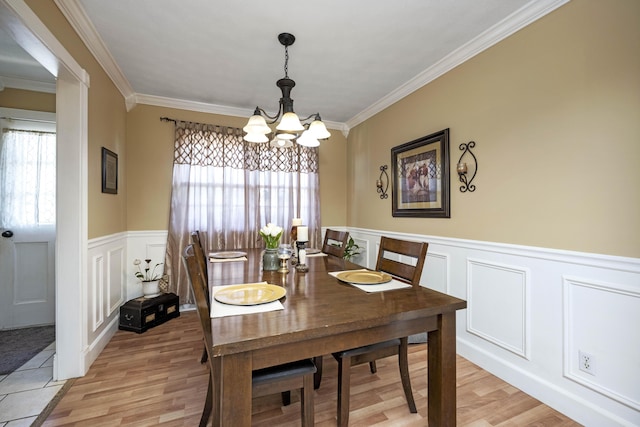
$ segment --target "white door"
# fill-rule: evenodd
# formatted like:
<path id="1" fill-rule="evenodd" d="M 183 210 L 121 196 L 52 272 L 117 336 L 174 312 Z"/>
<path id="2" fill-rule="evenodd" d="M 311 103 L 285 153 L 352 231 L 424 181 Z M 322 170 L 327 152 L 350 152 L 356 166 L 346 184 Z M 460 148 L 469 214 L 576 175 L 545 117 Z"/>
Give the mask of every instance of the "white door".
<path id="1" fill-rule="evenodd" d="M 55 323 L 55 134 L 50 134 L 51 129 L 55 130 L 55 123 L 45 124 L 40 120 L 44 117 L 55 120 L 55 115 L 47 112 L 36 121 L 1 120 L 2 135 L 0 141 L 0 330 Z M 1 109 L 3 113 L 19 116 L 17 110 Z M 13 134 L 9 135 L 7 129 L 12 129 Z M 33 136 L 33 131 L 42 134 Z"/>
<path id="2" fill-rule="evenodd" d="M 8 230 L 3 229 L 0 238 L 0 302 L 0 329 L 8 329 L 36 325 L 55 324 L 55 273 L 54 269 L 55 237 L 55 226 L 46 226 L 35 229 L 27 229 L 15 228 Z"/>

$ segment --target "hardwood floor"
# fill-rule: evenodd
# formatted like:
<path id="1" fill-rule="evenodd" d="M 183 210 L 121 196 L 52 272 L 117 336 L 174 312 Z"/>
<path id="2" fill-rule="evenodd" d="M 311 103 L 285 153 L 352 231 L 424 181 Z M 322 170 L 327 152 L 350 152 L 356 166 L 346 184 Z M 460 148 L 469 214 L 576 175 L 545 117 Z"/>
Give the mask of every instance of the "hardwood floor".
<path id="1" fill-rule="evenodd" d="M 77 379 L 41 425 L 52 426 L 197 426 L 199 421 L 207 388 L 207 366 L 199 364 L 202 348 L 201 334 L 195 312 L 182 312 L 181 316 L 142 334 L 119 330 L 91 367 L 86 376 Z M 578 426 L 578 424 L 459 356 L 457 360 L 457 408 L 458 425 L 471 427 L 510 426 Z M 378 361 L 378 374 L 371 375 L 366 364 L 352 368 L 350 426 L 422 426 L 427 425 L 426 344 L 410 345 L 411 378 L 418 414 L 409 413 L 400 382 L 396 359 L 392 357 Z M 293 391 L 291 405 L 282 408 L 279 394 L 253 400 L 253 426 L 300 426 L 299 397 Z M 315 426 L 336 426 L 337 364 L 330 355 L 325 359 L 322 384 L 315 396 Z"/>

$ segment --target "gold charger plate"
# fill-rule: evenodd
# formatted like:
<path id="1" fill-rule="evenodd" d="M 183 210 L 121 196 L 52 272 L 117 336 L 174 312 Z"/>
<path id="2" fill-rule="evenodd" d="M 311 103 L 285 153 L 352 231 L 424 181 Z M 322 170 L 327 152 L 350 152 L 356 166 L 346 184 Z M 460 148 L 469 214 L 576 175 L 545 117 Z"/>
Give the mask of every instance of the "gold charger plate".
<path id="1" fill-rule="evenodd" d="M 375 271 L 349 271 L 345 272 L 342 272 L 336 275 L 337 278 L 342 281 L 356 284 L 360 284 L 364 285 L 369 284 L 380 284 L 388 282 L 392 280 L 392 278 L 389 274 L 381 272 Z"/>
<path id="2" fill-rule="evenodd" d="M 223 251 L 221 252 L 212 252 L 208 255 L 212 258 L 219 259 L 228 259 L 239 258 L 247 255 L 247 253 L 246 252 L 236 251 Z"/>
<path id="3" fill-rule="evenodd" d="M 278 300 L 286 295 L 286 289 L 282 287 L 270 284 L 262 283 L 257 283 L 253 284 L 245 284 L 233 285 L 219 291 L 214 294 L 214 299 L 221 303 L 233 305 L 255 305 L 268 303 Z"/>

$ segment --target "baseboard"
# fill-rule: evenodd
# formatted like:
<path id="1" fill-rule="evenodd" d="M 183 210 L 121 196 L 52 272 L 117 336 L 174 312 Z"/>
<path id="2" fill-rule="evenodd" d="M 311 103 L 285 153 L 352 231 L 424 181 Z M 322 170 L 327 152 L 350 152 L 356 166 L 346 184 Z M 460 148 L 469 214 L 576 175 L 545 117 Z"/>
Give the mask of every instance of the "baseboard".
<path id="1" fill-rule="evenodd" d="M 618 426 L 633 427 L 635 424 L 621 418 L 615 414 L 595 405 L 591 402 L 569 392 L 565 389 L 540 377 L 485 350 L 458 336 L 457 341 L 457 353 L 487 371 L 517 388 L 524 391 L 528 394 L 579 423 L 585 426 L 610 427 Z"/>

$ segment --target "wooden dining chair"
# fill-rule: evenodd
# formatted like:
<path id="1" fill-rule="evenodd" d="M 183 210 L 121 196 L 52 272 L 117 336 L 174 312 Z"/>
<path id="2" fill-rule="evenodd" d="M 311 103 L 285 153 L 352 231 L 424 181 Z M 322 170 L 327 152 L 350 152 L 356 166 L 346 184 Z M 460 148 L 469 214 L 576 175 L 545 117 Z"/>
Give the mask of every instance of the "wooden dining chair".
<path id="1" fill-rule="evenodd" d="M 335 257 L 343 258 L 346 248 L 349 237 L 349 233 L 345 231 L 340 231 L 328 229 L 326 229 L 322 248 L 322 252 L 327 254 L 337 256 Z"/>
<path id="2" fill-rule="evenodd" d="M 300 389 L 300 394 L 302 426 L 312 427 L 314 423 L 314 403 L 313 376 L 316 371 L 315 364 L 309 359 L 303 360 L 252 371 L 252 393 L 254 397 Z M 203 274 L 194 252 L 194 244 L 187 246 L 184 251 L 183 258 L 195 300 L 209 362 L 209 381 L 206 399 L 199 426 L 206 427 L 213 410 L 220 411 L 219 407 L 213 408 L 214 403 L 219 405 L 219 399 L 214 399 L 214 376 L 219 374 L 212 359 L 213 339 L 210 313 L 211 308 L 208 293 L 208 284 L 204 282 Z"/>
<path id="3" fill-rule="evenodd" d="M 204 283 L 208 285 L 208 276 L 207 259 L 205 253 L 204 248 L 202 244 L 199 231 L 192 231 L 191 234 L 191 240 L 193 247 L 195 257 L 201 270 L 201 273 L 204 279 Z M 205 344 L 201 357 L 201 363 L 206 363 L 208 356 Z M 206 296 L 209 298 L 209 291 L 208 286 L 205 289 Z"/>
<path id="4" fill-rule="evenodd" d="M 404 393 L 411 413 L 416 413 L 417 411 L 411 388 L 408 363 L 408 337 L 400 338 L 338 352 L 333 354 L 338 362 L 338 405 L 337 410 L 338 426 L 347 426 L 349 417 L 350 379 L 350 367 L 369 362 L 371 373 L 375 373 L 377 369 L 375 364 L 375 360 L 394 355 L 398 355 L 399 369 Z M 414 242 L 382 237 L 380 244 L 376 266 L 376 270 L 388 273 L 396 279 L 409 283 L 413 286 L 418 286 L 426 257 L 428 242 Z M 415 259 L 415 264 L 402 262 L 407 258 Z M 392 253 L 392 258 L 386 255 Z"/>

